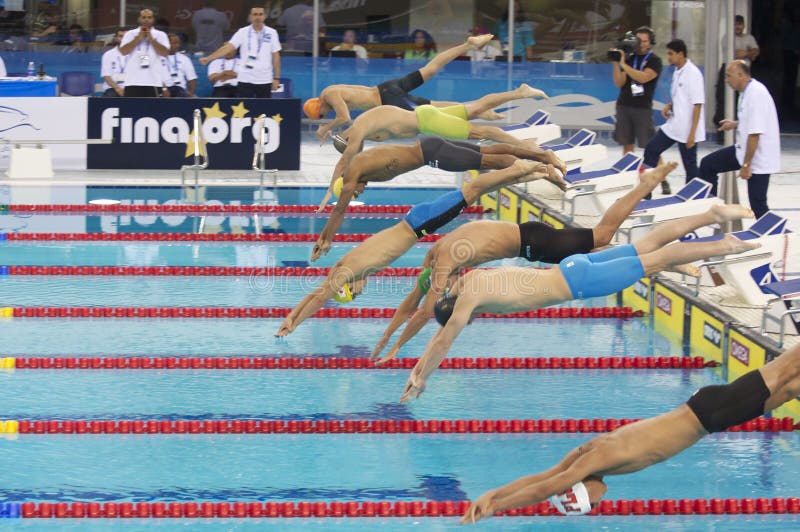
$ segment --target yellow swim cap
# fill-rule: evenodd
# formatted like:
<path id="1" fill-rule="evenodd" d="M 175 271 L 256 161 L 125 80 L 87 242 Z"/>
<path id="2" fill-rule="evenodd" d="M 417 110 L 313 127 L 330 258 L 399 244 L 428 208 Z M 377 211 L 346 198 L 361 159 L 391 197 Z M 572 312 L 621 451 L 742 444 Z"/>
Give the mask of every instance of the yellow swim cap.
<path id="1" fill-rule="evenodd" d="M 342 177 L 339 177 L 334 181 L 333 186 L 333 193 L 337 199 L 341 196 L 341 192 L 343 187 L 344 182 Z"/>
<path id="2" fill-rule="evenodd" d="M 346 303 L 352 301 L 353 299 L 352 293 L 350 289 L 349 284 L 345 283 L 333 297 L 334 300 L 341 303 Z"/>

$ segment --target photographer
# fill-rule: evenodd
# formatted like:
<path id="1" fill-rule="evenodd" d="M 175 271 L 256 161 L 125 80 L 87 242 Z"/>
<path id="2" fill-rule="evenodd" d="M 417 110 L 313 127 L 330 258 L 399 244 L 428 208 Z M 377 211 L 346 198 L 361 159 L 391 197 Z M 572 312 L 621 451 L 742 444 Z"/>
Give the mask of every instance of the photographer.
<path id="1" fill-rule="evenodd" d="M 125 33 L 122 39 L 119 50 L 121 55 L 127 56 L 124 83 L 124 95 L 130 97 L 157 97 L 161 95 L 163 83 L 163 74 L 161 57 L 166 57 L 169 53 L 169 41 L 165 33 L 152 27 L 154 20 L 154 12 L 149 9 L 141 9 L 138 21 L 141 26 Z"/>
<path id="2" fill-rule="evenodd" d="M 616 125 L 614 139 L 623 146 L 623 153 L 634 152 L 634 140 L 643 149 L 655 133 L 652 111 L 653 97 L 658 78 L 662 70 L 662 61 L 652 50 L 652 46 L 655 42 L 655 35 L 649 27 L 644 26 L 634 30 L 634 36 L 626 36 L 619 44 L 618 48 L 609 51 L 609 58 L 612 62 L 614 85 L 620 89 L 616 107 Z M 664 181 L 662 185 L 662 193 L 670 194 L 668 182 Z"/>

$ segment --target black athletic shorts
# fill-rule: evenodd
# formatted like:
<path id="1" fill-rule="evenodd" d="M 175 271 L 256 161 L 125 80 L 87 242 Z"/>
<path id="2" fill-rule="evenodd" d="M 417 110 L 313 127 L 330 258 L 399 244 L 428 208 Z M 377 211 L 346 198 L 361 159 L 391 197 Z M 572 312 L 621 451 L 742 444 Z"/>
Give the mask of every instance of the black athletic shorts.
<path id="1" fill-rule="evenodd" d="M 594 235 L 592 229 L 584 228 L 573 228 L 555 229 L 547 224 L 531 221 L 519 225 L 521 246 L 519 256 L 532 262 L 537 261 L 556 264 L 571 255 L 589 253 L 594 247 Z"/>
<path id="2" fill-rule="evenodd" d="M 419 140 L 425 164 L 431 167 L 447 171 L 460 172 L 471 170 L 477 170 L 481 168 L 482 155 L 479 146 L 469 142 L 449 140 L 436 136 L 424 136 Z"/>
<path id="3" fill-rule="evenodd" d="M 378 85 L 379 93 L 382 105 L 392 105 L 407 110 L 412 110 L 416 107 L 422 105 L 430 104 L 430 100 L 408 94 L 413 90 L 422 85 L 424 81 L 419 69 L 401 78 L 389 80 Z"/>
<path id="4" fill-rule="evenodd" d="M 765 403 L 771 394 L 759 370 L 753 370 L 727 385 L 713 385 L 704 387 L 697 391 L 686 403 L 696 416 L 706 431 L 711 433 L 724 431 L 730 427 L 741 424 L 764 414 Z"/>

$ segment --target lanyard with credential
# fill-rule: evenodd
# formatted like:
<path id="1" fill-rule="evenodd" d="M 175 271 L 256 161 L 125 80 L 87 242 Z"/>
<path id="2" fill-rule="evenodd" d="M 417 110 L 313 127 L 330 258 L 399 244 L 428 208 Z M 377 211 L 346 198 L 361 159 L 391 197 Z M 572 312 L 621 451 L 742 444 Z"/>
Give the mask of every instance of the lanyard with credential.
<path id="1" fill-rule="evenodd" d="M 179 72 L 178 63 L 178 58 L 177 53 L 175 54 L 173 54 L 173 67 L 171 70 L 177 74 Z"/>
<path id="2" fill-rule="evenodd" d="M 263 44 L 263 37 L 265 34 L 265 30 L 260 31 L 257 38 L 258 43 L 258 47 L 257 52 L 255 56 L 252 54 L 251 39 L 253 31 L 251 26 L 248 31 L 248 51 L 251 57 L 258 57 Z"/>
<path id="3" fill-rule="evenodd" d="M 124 74 L 127 63 L 128 57 L 121 54 L 119 54 L 118 61 L 120 66 L 119 70 L 119 74 Z"/>
<path id="4" fill-rule="evenodd" d="M 651 51 L 647 53 L 641 61 L 636 62 L 639 58 L 638 54 L 634 56 L 634 61 L 632 65 L 634 69 L 639 70 L 643 69 L 646 65 L 648 58 L 652 55 L 653 51 L 651 49 Z"/>

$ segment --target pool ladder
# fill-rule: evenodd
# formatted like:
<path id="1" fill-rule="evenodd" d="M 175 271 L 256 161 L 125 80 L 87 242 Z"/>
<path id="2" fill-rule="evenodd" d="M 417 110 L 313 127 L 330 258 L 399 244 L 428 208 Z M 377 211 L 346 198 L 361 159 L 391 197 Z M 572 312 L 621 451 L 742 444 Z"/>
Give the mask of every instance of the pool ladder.
<path id="1" fill-rule="evenodd" d="M 268 204 L 264 198 L 264 181 L 267 174 L 272 174 L 272 189 L 277 188 L 277 169 L 266 169 L 266 160 L 265 147 L 268 140 L 269 133 L 266 127 L 266 115 L 262 114 L 256 119 L 256 123 L 259 124 L 259 133 L 255 144 L 252 165 L 252 169 L 258 173 L 259 177 L 259 184 L 258 197 L 253 201 L 254 205 Z M 261 227 L 260 218 L 258 213 L 253 213 L 253 221 L 256 235 L 261 235 Z"/>

